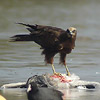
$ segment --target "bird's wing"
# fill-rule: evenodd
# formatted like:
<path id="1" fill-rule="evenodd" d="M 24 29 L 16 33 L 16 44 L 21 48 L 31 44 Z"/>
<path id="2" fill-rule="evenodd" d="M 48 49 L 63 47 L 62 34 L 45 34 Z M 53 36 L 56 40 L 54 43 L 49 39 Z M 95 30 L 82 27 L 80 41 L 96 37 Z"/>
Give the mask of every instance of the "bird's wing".
<path id="1" fill-rule="evenodd" d="M 37 38 L 38 39 L 34 42 L 39 42 L 37 43 L 42 44 L 43 47 L 50 47 L 54 46 L 58 43 L 58 39 L 59 35 L 63 32 L 63 30 L 59 28 L 48 26 L 44 26 L 38 25 L 37 28 L 37 30 L 33 31 L 34 32 L 30 33 L 34 35 L 35 34 Z"/>
<path id="2" fill-rule="evenodd" d="M 38 25 L 32 25 L 20 23 L 18 23 L 26 26 L 29 28 L 27 28 L 30 32 L 30 34 L 33 39 L 33 41 L 34 41 L 38 44 L 42 46 L 44 49 L 45 47 L 48 48 L 54 46 L 58 43 L 58 39 L 59 35 L 65 32 L 66 31 L 60 28 L 48 26 Z"/>

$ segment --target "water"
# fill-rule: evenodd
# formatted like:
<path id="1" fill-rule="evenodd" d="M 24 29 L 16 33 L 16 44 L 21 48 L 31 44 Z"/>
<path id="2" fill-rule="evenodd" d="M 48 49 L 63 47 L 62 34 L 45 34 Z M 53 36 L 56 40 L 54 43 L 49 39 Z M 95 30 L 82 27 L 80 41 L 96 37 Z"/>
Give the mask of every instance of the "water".
<path id="1" fill-rule="evenodd" d="M 19 25 L 16 25 L 15 22 L 22 22 L 32 24 L 37 24 L 50 25 L 58 27 L 65 29 L 71 26 L 73 26 L 77 28 L 78 32 L 78 34 L 75 48 L 71 54 L 67 56 L 67 62 L 71 72 L 76 74 L 82 78 L 80 79 L 91 81 L 95 81 L 100 82 L 100 58 L 100 36 L 99 32 L 100 28 L 100 21 L 99 23 L 100 17 L 100 11 L 99 13 L 100 5 L 100 1 L 98 0 L 83 0 L 85 1 L 77 0 L 71 0 L 69 1 L 65 0 L 59 1 L 61 0 L 42 0 L 44 1 L 38 0 L 5 0 L 7 1 L 1 0 L 0 3 L 0 86 L 6 83 L 18 82 L 22 82 L 27 80 L 30 76 L 37 74 L 42 74 L 46 72 L 48 73 L 52 73 L 51 66 L 49 65 L 45 65 L 44 60 L 44 56 L 40 56 L 41 52 L 40 48 L 37 44 L 30 42 L 23 42 L 25 43 L 17 42 L 18 43 L 13 42 L 9 42 L 9 37 L 10 37 L 16 34 L 27 33 L 28 31 L 23 27 Z M 87 100 L 85 99 L 91 100 L 89 99 L 94 100 L 94 99 L 99 100 L 99 95 L 98 91 L 84 91 L 72 90 L 68 90 L 68 95 L 71 95 L 66 97 L 66 100 L 72 99 L 75 100 Z M 1 91 L 0 90 L 0 94 L 4 95 L 7 99 L 8 100 L 27 100 L 26 94 L 25 92 L 9 93 L 11 92 L 5 93 Z M 58 54 L 55 58 L 55 65 L 57 72 L 65 73 L 65 68 L 58 64 L 59 55 Z"/>

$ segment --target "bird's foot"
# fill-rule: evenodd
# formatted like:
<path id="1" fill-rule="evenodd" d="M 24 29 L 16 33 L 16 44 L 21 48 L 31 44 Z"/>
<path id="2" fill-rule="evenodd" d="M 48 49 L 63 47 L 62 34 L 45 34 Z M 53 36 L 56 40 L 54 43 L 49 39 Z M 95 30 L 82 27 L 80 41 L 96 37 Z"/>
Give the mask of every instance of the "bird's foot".
<path id="1" fill-rule="evenodd" d="M 54 72 L 54 75 L 61 76 L 63 75 L 60 73 Z"/>
<path id="2" fill-rule="evenodd" d="M 67 72 L 67 76 L 71 76 L 70 72 Z"/>

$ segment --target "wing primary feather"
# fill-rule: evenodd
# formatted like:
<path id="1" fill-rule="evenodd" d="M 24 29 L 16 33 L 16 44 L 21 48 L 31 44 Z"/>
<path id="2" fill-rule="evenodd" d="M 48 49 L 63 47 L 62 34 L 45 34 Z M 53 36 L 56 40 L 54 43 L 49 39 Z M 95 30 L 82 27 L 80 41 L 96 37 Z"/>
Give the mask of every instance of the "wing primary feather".
<path id="1" fill-rule="evenodd" d="M 28 31 L 32 33 L 34 30 L 35 29 L 30 28 L 26 28 Z"/>
<path id="2" fill-rule="evenodd" d="M 26 24 L 22 23 L 15 23 L 18 24 L 23 25 L 29 27 L 33 29 L 36 29 L 37 27 L 36 23 L 35 25 Z"/>

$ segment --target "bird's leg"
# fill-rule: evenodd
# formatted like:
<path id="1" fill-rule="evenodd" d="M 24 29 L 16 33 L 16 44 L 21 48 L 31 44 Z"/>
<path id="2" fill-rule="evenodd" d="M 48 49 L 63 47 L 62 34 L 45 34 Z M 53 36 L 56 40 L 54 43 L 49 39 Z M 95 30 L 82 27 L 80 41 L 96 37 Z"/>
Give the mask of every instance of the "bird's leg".
<path id="1" fill-rule="evenodd" d="M 53 62 L 53 58 L 55 54 L 56 53 L 52 53 L 48 51 L 44 50 L 43 53 L 44 55 L 45 53 L 45 59 L 46 63 L 47 63 L 51 64 L 54 76 L 55 75 L 61 75 L 61 74 L 56 72 L 55 69 Z"/>
<path id="2" fill-rule="evenodd" d="M 52 64 L 52 68 L 54 75 L 56 72 L 55 71 L 54 64 Z"/>
<path id="3" fill-rule="evenodd" d="M 67 73 L 68 77 L 69 76 L 71 75 L 67 66 L 66 61 L 66 53 L 61 52 L 60 55 L 60 63 L 61 63 L 65 66 Z"/>
<path id="4" fill-rule="evenodd" d="M 67 75 L 70 76 L 71 75 L 67 66 L 67 64 L 65 64 L 66 72 L 67 70 Z"/>
<path id="5" fill-rule="evenodd" d="M 52 64 L 52 68 L 54 75 L 58 75 L 61 76 L 61 73 L 57 73 L 55 70 L 54 64 Z"/>

